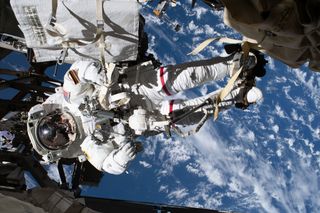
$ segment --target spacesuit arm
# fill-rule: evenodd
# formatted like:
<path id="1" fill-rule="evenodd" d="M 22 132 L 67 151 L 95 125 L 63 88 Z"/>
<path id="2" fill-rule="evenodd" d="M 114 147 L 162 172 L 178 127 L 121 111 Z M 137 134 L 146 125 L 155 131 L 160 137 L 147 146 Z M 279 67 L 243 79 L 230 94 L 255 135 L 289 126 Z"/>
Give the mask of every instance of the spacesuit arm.
<path id="1" fill-rule="evenodd" d="M 64 77 L 63 91 L 64 97 L 67 102 L 72 103 L 79 104 L 83 100 L 85 96 L 91 96 L 97 88 L 104 84 L 105 80 L 105 73 L 101 71 L 100 65 L 98 62 L 90 61 L 75 61 L 67 72 Z"/>
<path id="2" fill-rule="evenodd" d="M 131 161 L 136 157 L 135 147 L 130 143 L 125 144 L 125 145 L 109 154 L 103 163 L 103 171 L 108 172 L 108 173 L 117 175 L 122 173 L 126 170 L 128 166 L 130 161 Z"/>
<path id="3" fill-rule="evenodd" d="M 111 174 L 118 175 L 123 173 L 127 168 L 129 161 L 133 160 L 136 154 L 132 148 L 129 142 L 118 149 L 115 149 L 112 142 L 102 143 L 101 141 L 97 141 L 93 136 L 87 136 L 81 146 L 82 151 L 84 152 L 86 156 L 88 161 L 96 168 L 101 171 L 107 172 Z"/>
<path id="4" fill-rule="evenodd" d="M 81 83 L 87 83 L 97 85 L 103 85 L 106 81 L 106 76 L 104 71 L 102 71 L 100 63 L 96 61 L 92 61 L 88 60 L 85 61 L 81 60 L 80 60 L 73 63 L 68 72 L 71 70 L 75 71 L 75 72 Z"/>

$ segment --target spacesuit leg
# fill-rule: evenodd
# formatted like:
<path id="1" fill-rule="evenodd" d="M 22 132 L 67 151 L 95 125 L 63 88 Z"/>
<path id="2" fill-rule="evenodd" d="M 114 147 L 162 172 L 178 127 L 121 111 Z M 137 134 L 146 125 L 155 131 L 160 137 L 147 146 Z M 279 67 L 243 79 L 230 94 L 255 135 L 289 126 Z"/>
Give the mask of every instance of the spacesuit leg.
<path id="1" fill-rule="evenodd" d="M 193 88 L 212 81 L 216 81 L 224 79 L 227 76 L 229 76 L 230 70 L 229 72 L 231 66 L 225 63 L 221 63 L 208 66 L 189 67 L 185 69 L 175 69 L 173 65 L 173 67 L 164 68 L 163 75 L 160 69 L 160 78 L 163 78 L 164 80 L 162 87 L 167 89 L 170 93 L 175 94 L 182 91 Z"/>
<path id="2" fill-rule="evenodd" d="M 163 115 L 170 115 L 178 111 L 188 108 L 190 109 L 191 108 L 198 106 L 203 103 L 208 99 L 210 98 L 213 99 L 218 95 L 221 90 L 217 90 L 207 94 L 207 95 L 192 99 L 186 100 L 181 99 L 171 100 L 166 100 L 161 102 L 160 113 Z M 199 109 L 200 112 L 203 109 Z"/>
<path id="3" fill-rule="evenodd" d="M 215 81 L 223 79 L 225 77 L 230 75 L 230 68 L 231 66 L 225 63 L 221 63 L 208 66 L 188 67 L 184 69 L 175 69 L 174 66 L 162 67 L 157 70 L 142 74 L 140 72 L 139 82 L 138 93 L 145 96 L 158 106 L 165 98 L 165 97 L 173 95 L 182 91 L 196 87 L 211 81 Z M 155 74 L 158 80 L 150 82 L 148 76 L 150 76 L 153 75 L 153 79 Z"/>
<path id="4" fill-rule="evenodd" d="M 160 111 L 161 115 L 167 115 L 174 116 L 174 114 L 182 110 L 189 110 L 202 104 L 207 100 L 211 98 L 212 102 L 212 104 L 220 93 L 222 89 L 220 89 L 203 96 L 192 99 L 182 100 L 184 99 L 172 100 L 166 100 L 161 102 Z M 237 103 L 242 103 L 243 100 L 245 95 L 243 90 L 242 88 L 234 87 L 230 93 L 219 103 L 220 110 L 229 108 L 233 105 Z M 212 105 L 207 105 L 200 108 L 195 112 L 200 112 L 204 109 L 211 111 L 213 111 L 212 110 L 214 106 Z"/>

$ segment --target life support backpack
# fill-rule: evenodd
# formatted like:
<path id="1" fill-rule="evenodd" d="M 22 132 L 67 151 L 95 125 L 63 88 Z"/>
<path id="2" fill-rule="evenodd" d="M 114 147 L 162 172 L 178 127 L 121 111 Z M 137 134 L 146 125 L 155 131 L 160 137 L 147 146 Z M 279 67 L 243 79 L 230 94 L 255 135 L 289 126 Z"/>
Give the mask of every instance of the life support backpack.
<path id="1" fill-rule="evenodd" d="M 277 59 L 278 59 L 292 67 L 296 68 L 309 61 L 309 68 L 315 71 L 320 71 L 320 32 L 319 28 L 320 22 L 320 6 L 319 1 L 315 0 L 229 0 L 222 0 L 225 6 L 224 17 L 224 23 L 233 28 L 244 35 L 244 40 L 257 44 L 262 51 Z"/>

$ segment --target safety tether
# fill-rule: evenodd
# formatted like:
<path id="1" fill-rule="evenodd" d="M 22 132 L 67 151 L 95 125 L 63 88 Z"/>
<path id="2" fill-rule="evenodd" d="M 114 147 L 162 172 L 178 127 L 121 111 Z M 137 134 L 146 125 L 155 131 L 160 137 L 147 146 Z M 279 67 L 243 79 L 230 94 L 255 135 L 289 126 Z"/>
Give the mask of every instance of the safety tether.
<path id="1" fill-rule="evenodd" d="M 250 48 L 251 49 L 261 50 L 260 44 L 257 44 L 251 43 L 247 41 L 243 41 L 235 39 L 233 39 L 225 37 L 218 37 L 216 38 L 211 38 L 206 40 L 200 44 L 191 52 L 187 55 L 195 55 L 199 53 L 213 41 L 218 42 L 229 44 L 242 44 L 241 46 L 243 54 L 243 59 L 244 63 L 249 55 Z M 234 86 L 235 81 L 236 81 L 243 70 L 243 66 L 241 66 L 238 70 L 234 70 L 235 68 L 233 63 L 231 69 L 233 69 L 232 73 L 234 73 L 232 77 L 229 80 L 227 84 L 221 91 L 218 95 L 216 99 L 214 104 L 215 106 L 214 116 L 214 120 L 218 119 L 219 109 L 219 103 L 230 93 Z"/>
<path id="2" fill-rule="evenodd" d="M 100 58 L 101 62 L 102 65 L 105 70 L 105 58 L 104 53 L 105 43 L 103 33 L 104 28 L 103 13 L 103 0 L 96 0 L 96 20 L 97 24 L 96 37 L 99 41 Z"/>
<path id="3" fill-rule="evenodd" d="M 105 71 L 106 75 L 106 80 L 107 84 L 105 86 L 109 87 L 114 83 L 113 80 L 113 73 L 115 70 L 115 64 L 113 63 L 106 63 L 105 56 L 105 37 L 103 32 L 104 28 L 103 11 L 103 1 L 105 0 L 96 0 L 96 18 L 97 24 L 96 39 L 94 39 L 99 41 L 100 59 L 100 60 L 102 67 L 102 69 Z"/>
<path id="4" fill-rule="evenodd" d="M 242 73 L 244 64 L 234 73 L 235 70 L 233 70 L 233 75 L 229 80 L 227 84 L 221 91 L 218 95 L 215 102 L 214 120 L 217 120 L 219 112 L 219 103 L 230 93 L 234 86 L 235 81 L 236 81 L 241 73 Z M 246 62 L 249 55 L 249 52 L 252 47 L 252 44 L 248 42 L 244 41 L 241 46 L 242 47 L 243 55 L 243 60 L 245 65 L 245 61 Z M 234 66 L 231 68 L 234 69 Z"/>
<path id="5" fill-rule="evenodd" d="M 239 40 L 235 39 L 233 39 L 226 37 L 218 37 L 216 38 L 210 38 L 204 41 L 197 46 L 192 52 L 188 53 L 188 55 L 195 55 L 199 53 L 200 52 L 211 43 L 214 41 L 217 42 L 228 44 L 240 44 L 244 42 L 248 43 L 250 46 L 250 48 L 258 50 L 258 51 L 262 49 L 262 48 L 258 42 L 257 44 L 246 41 Z"/>

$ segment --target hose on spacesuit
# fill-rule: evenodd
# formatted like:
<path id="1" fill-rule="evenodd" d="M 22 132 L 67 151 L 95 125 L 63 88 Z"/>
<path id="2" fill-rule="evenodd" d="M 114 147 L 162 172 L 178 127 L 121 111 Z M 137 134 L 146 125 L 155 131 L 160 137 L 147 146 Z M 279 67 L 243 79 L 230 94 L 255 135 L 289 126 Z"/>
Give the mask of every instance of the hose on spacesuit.
<path id="1" fill-rule="evenodd" d="M 208 99 L 204 101 L 204 102 L 197 106 L 187 111 L 182 114 L 177 116 L 173 119 L 170 122 L 168 126 L 170 127 L 178 134 L 182 137 L 186 137 L 190 135 L 194 134 L 199 131 L 209 116 L 209 113 L 206 108 L 203 108 L 208 105 L 210 106 L 214 106 L 214 104 L 213 100 L 209 99 Z M 177 126 L 174 124 L 177 124 L 184 119 L 191 115 L 198 110 L 201 109 L 202 107 L 202 111 L 204 114 L 200 120 L 197 124 L 196 127 L 188 131 L 184 132 Z"/>
<path id="2" fill-rule="evenodd" d="M 180 115 L 175 117 L 175 118 L 170 121 L 169 125 L 174 125 L 185 118 L 190 115 L 194 112 L 203 107 L 207 105 L 213 105 L 213 101 L 210 99 L 208 99 L 199 105 Z"/>

